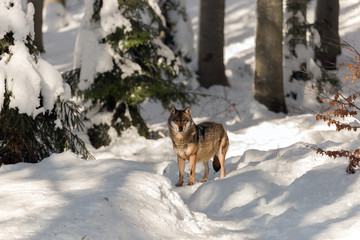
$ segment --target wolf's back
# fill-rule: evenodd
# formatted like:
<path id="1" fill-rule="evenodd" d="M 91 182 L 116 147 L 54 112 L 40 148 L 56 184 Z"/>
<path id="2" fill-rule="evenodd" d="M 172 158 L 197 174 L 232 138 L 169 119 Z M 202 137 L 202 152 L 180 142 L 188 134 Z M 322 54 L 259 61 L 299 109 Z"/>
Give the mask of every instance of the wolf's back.
<path id="1" fill-rule="evenodd" d="M 213 122 L 204 122 L 197 125 L 197 132 L 200 143 L 206 143 L 207 144 L 215 142 L 213 141 L 218 141 L 223 138 L 224 135 L 226 135 L 226 132 L 222 124 L 217 123 Z"/>
<path id="2" fill-rule="evenodd" d="M 205 151 L 213 153 L 213 167 L 216 172 L 220 171 L 221 165 L 218 157 L 216 154 L 218 153 L 219 149 L 221 146 L 221 142 L 225 137 L 225 142 L 226 142 L 224 147 L 228 148 L 228 139 L 227 134 L 222 124 L 217 123 L 213 122 L 203 122 L 196 126 L 197 128 L 197 133 L 198 143 L 201 147 L 203 152 L 204 151 Z"/>

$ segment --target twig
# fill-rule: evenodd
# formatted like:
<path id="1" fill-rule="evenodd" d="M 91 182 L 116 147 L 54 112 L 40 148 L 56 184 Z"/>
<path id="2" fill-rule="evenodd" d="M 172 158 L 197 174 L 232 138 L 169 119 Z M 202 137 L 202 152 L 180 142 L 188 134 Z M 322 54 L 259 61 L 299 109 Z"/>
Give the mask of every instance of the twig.
<path id="1" fill-rule="evenodd" d="M 238 111 L 235 106 L 237 105 L 231 102 L 226 98 L 218 95 L 207 94 L 203 93 L 195 92 L 190 91 L 192 92 L 188 92 L 191 94 L 198 95 L 205 97 L 211 97 L 218 98 L 223 100 L 229 104 L 228 106 L 232 108 L 237 116 L 239 117 L 239 120 L 241 120 L 241 117 Z"/>

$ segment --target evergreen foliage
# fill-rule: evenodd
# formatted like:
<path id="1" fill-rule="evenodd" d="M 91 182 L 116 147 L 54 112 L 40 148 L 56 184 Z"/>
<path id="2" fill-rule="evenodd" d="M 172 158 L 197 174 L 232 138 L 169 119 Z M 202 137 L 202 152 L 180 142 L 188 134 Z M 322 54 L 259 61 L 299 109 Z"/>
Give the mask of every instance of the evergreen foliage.
<path id="1" fill-rule="evenodd" d="M 176 56 L 179 56 L 182 61 L 188 63 L 192 61 L 194 57 L 195 50 L 193 48 L 193 36 L 192 28 L 188 20 L 186 9 L 186 2 L 181 0 L 159 0 L 159 5 L 164 16 L 165 17 L 166 25 L 164 40 L 164 43 L 171 48 L 174 52 Z"/>
<path id="2" fill-rule="evenodd" d="M 51 111 L 47 111 L 39 114 L 34 118 L 26 114 L 20 114 L 18 110 L 9 107 L 10 100 L 9 99 L 10 94 L 6 93 L 4 104 L 0 113 L 0 164 L 12 164 L 22 162 L 36 163 L 49 156 L 53 153 L 60 153 L 67 149 L 81 155 L 87 159 L 92 157 L 86 148 L 84 143 L 77 135 L 72 132 L 72 129 L 81 130 L 83 126 L 79 114 L 77 107 L 73 102 L 58 100 L 57 106 Z"/>
<path id="3" fill-rule="evenodd" d="M 68 78 L 75 94 L 91 102 L 91 107 L 85 110 L 92 114 L 92 110 L 98 108 L 98 113 L 112 113 L 111 121 L 94 124 L 87 132 L 94 147 L 99 147 L 110 143 L 108 133 L 109 127 L 114 128 L 119 135 L 126 129 L 132 126 L 136 127 L 140 135 L 150 137 L 149 130 L 139 112 L 139 104 L 147 100 L 159 101 L 164 108 L 169 108 L 175 101 L 183 105 L 194 103 L 194 98 L 185 92 L 186 87 L 181 83 L 174 81 L 181 74 L 186 72 L 186 68 L 181 64 L 181 60 L 176 56 L 173 50 L 164 44 L 166 34 L 169 30 L 166 26 L 166 21 L 155 1 L 139 0 L 128 1 L 120 0 L 115 4 L 116 10 L 109 14 L 103 14 L 105 3 L 108 10 L 111 3 L 100 0 L 94 0 L 90 9 L 85 15 L 82 32 L 81 29 L 78 38 L 81 39 L 81 34 L 88 34 L 88 29 L 96 33 L 96 42 L 104 55 L 111 58 L 104 71 L 98 70 L 94 72 L 93 79 L 86 78 L 83 69 L 88 69 L 89 59 L 80 59 L 88 49 L 81 48 L 81 42 L 78 46 L 80 54 L 78 65 L 80 77 Z M 92 56 L 96 66 L 105 63 L 94 54 Z M 109 27 L 109 23 L 114 20 L 110 18 L 122 19 L 123 24 L 118 23 Z M 92 118 L 88 114 L 87 119 Z"/>
<path id="4" fill-rule="evenodd" d="M 287 29 L 285 41 L 288 47 L 289 52 L 287 58 L 295 58 L 297 62 L 298 55 L 297 54 L 296 49 L 298 45 L 302 45 L 305 50 L 307 46 L 306 33 L 310 29 L 311 25 L 307 24 L 306 19 L 306 5 L 307 1 L 297 2 L 299 1 L 287 1 L 286 9 L 290 16 L 286 20 Z M 299 59 L 300 62 L 298 66 L 299 70 L 293 70 L 289 80 L 290 82 L 294 80 L 302 80 L 306 81 L 311 79 L 306 71 L 307 71 L 306 62 L 303 63 L 304 59 Z"/>
<path id="5" fill-rule="evenodd" d="M 77 106 L 60 93 L 55 93 L 58 89 L 52 90 L 49 88 L 45 90 L 42 84 L 51 83 L 51 80 L 45 83 L 34 81 L 34 79 L 41 81 L 43 77 L 42 72 L 38 68 L 42 67 L 46 68 L 48 75 L 45 77 L 51 78 L 52 67 L 45 64 L 43 60 L 40 65 L 40 57 L 39 52 L 34 44 L 32 32 L 30 28 L 26 36 L 21 36 L 25 31 L 27 26 L 23 26 L 22 33 L 15 32 L 17 28 L 9 24 L 9 30 L 0 37 L 0 81 L 0 95 L 0 164 L 12 164 L 20 162 L 26 162 L 35 163 L 52 154 L 61 152 L 67 149 L 80 154 L 85 158 L 91 157 L 83 142 L 77 135 L 73 133 L 73 130 L 81 130 L 83 126 Z M 33 88 L 25 90 L 37 94 L 34 89 L 39 89 L 38 95 L 34 97 L 38 102 L 35 110 L 30 107 L 17 105 L 11 102 L 15 100 L 19 101 L 23 97 L 19 92 L 19 88 L 24 89 L 25 87 L 15 81 L 23 80 L 13 73 L 14 69 L 9 67 L 15 59 L 29 65 L 32 69 L 20 69 L 25 66 L 19 66 L 15 70 L 19 72 L 23 71 L 24 74 L 20 76 L 31 82 L 27 85 Z M 10 1 L 10 4 L 0 5 L 0 8 L 6 8 L 9 12 L 13 11 L 20 16 L 25 16 L 21 7 L 21 1 Z M 57 95 L 57 102 L 51 107 L 53 95 Z M 26 49 L 25 52 L 15 50 L 20 49 Z M 55 76 L 56 80 L 55 82 L 60 79 Z M 31 70 L 30 74 L 25 72 Z M 14 93 L 16 87 L 17 94 Z M 33 75 L 34 72 L 39 75 Z"/>
<path id="6" fill-rule="evenodd" d="M 286 48 L 285 55 L 286 66 L 288 70 L 285 77 L 291 83 L 294 81 L 305 81 L 304 85 L 309 87 L 315 94 L 316 98 L 320 104 L 320 95 L 329 91 L 333 92 L 341 89 L 341 83 L 337 77 L 333 74 L 328 72 L 322 64 L 322 63 L 316 60 L 314 52 L 318 51 L 320 47 L 319 32 L 319 23 L 315 21 L 314 23 L 309 23 L 306 18 L 308 0 L 303 0 L 299 1 L 293 0 L 287 0 L 286 11 L 286 31 L 285 44 Z M 296 100 L 303 90 L 298 88 L 299 84 L 296 83 L 287 85 L 287 91 L 286 96 Z"/>

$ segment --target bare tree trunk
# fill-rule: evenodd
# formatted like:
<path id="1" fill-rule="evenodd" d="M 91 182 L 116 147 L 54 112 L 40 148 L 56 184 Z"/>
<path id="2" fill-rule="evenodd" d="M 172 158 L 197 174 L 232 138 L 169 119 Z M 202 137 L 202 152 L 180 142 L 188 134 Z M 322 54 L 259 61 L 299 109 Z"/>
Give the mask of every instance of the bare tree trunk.
<path id="1" fill-rule="evenodd" d="M 316 13 L 316 22 L 318 25 L 318 30 L 321 40 L 321 47 L 316 50 L 315 55 L 316 59 L 320 60 L 324 68 L 329 70 L 336 69 L 336 58 L 341 52 L 339 33 L 338 29 L 339 21 L 339 0 L 318 0 L 317 4 Z"/>
<path id="2" fill-rule="evenodd" d="M 43 22 L 42 12 L 44 3 L 42 0 L 29 0 L 28 2 L 34 3 L 33 4 L 35 9 L 34 20 L 34 28 L 35 34 L 34 39 L 34 43 L 37 48 L 40 52 L 45 52 L 44 46 L 43 43 L 42 24 Z"/>
<path id="3" fill-rule="evenodd" d="M 213 85 L 229 85 L 225 74 L 225 70 L 223 54 L 224 42 L 224 34 L 225 0 L 201 0 L 200 11 L 199 57 L 199 81 L 202 86 L 208 88 Z"/>
<path id="4" fill-rule="evenodd" d="M 282 32 L 282 24 L 283 16 L 282 1 L 266 0 L 257 0 L 257 19 L 256 38 L 255 61 L 254 97 L 258 101 L 266 106 L 270 111 L 287 113 L 287 110 L 284 97 L 283 75 Z"/>
<path id="5" fill-rule="evenodd" d="M 65 2 L 65 0 L 45 0 L 45 6 L 50 3 L 55 2 L 61 3 L 64 7 L 66 7 Z"/>

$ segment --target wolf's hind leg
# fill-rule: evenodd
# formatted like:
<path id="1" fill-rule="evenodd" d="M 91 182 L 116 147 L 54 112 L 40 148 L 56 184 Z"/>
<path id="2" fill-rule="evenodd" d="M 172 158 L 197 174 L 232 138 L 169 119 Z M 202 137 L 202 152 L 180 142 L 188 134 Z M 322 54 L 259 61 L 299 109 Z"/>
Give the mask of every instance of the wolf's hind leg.
<path id="1" fill-rule="evenodd" d="M 226 155 L 229 145 L 229 140 L 226 133 L 225 134 L 221 140 L 220 146 L 218 151 L 218 155 L 220 162 L 221 167 L 221 171 L 220 178 L 226 177 L 224 176 L 226 175 L 225 162 Z"/>
<path id="2" fill-rule="evenodd" d="M 203 162 L 204 166 L 204 175 L 201 181 L 202 182 L 206 182 L 208 178 L 209 172 L 209 168 L 208 161 L 204 162 L 206 161 Z"/>

